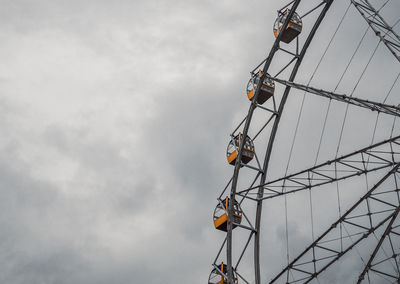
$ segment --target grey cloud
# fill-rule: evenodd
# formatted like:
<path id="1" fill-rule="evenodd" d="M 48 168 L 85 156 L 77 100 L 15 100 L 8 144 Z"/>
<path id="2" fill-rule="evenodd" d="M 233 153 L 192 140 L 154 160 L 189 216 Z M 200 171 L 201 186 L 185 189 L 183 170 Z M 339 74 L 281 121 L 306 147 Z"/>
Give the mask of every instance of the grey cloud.
<path id="1" fill-rule="evenodd" d="M 278 4 L 266 2 L 233 3 L 228 1 L 161 1 L 155 2 L 131 1 L 4 1 L 0 22 L 5 44 L 0 50 L 3 66 L 0 70 L 1 111 L 0 165 L 2 204 L 0 261 L 5 269 L 2 280 L 7 283 L 185 283 L 205 283 L 211 268 L 211 261 L 225 235 L 213 229 L 212 216 L 217 197 L 232 173 L 232 168 L 226 163 L 225 152 L 229 133 L 246 114 L 248 101 L 244 92 L 250 69 L 264 58 L 273 41 L 272 26 Z M 290 172 L 314 163 L 316 145 L 326 104 L 323 100 L 307 98 Z M 283 205 L 281 200 L 266 205 L 262 234 L 266 250 L 263 254 L 265 267 L 263 277 L 267 279 L 281 268 L 274 260 L 285 255 Z M 342 32 L 314 81 L 317 87 L 332 89 L 343 63 L 354 47 L 365 25 L 357 25 L 347 33 Z M 282 121 L 270 176 L 281 175 L 285 168 L 302 94 L 293 92 Z M 366 111 L 351 111 L 354 121 L 346 127 L 344 152 L 369 143 L 371 129 L 354 134 L 351 130 L 375 121 Z M 298 76 L 301 83 L 307 81 L 334 28 L 331 22 L 326 21 Z M 328 122 L 330 129 L 323 146 L 324 154 L 320 159 L 331 158 L 334 153 L 345 108 L 333 102 L 333 111 Z M 308 218 L 302 223 L 293 214 L 293 220 L 289 225 L 292 245 L 297 252 L 310 241 Z M 344 282 L 359 263 L 351 258 L 348 265 L 339 265 L 340 274 L 328 273 L 326 277 L 333 283 Z M 372 35 L 357 58 L 351 74 L 359 73 L 376 40 Z M 294 201 L 289 213 L 297 212 L 301 216 L 306 215 L 308 207 Z M 337 21 L 346 6 L 338 5 L 329 16 Z M 347 93 L 354 84 L 354 74 L 339 90 Z M 392 124 L 385 116 L 381 123 L 383 134 Z M 264 152 L 267 137 L 263 137 L 256 150 Z M 386 58 L 387 52 L 381 47 L 376 59 Z M 389 62 L 385 67 L 395 73 L 397 67 Z M 246 255 L 246 267 L 251 266 L 251 255 Z M 323 202 L 321 195 L 316 195 L 315 203 Z M 390 19 L 395 9 L 387 9 Z M 374 71 L 369 76 L 384 77 Z M 317 227 L 319 233 L 329 224 Z M 360 22 L 351 17 L 347 23 Z M 361 98 L 367 89 L 359 90 Z M 395 102 L 397 97 L 393 94 L 390 100 Z"/>

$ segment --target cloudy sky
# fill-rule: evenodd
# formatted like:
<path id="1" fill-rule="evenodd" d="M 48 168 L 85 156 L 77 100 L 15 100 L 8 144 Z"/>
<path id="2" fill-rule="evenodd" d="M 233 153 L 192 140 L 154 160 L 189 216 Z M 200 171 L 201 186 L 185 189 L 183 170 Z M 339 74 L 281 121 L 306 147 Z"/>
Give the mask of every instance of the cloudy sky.
<path id="1" fill-rule="evenodd" d="M 233 168 L 226 164 L 225 152 L 229 134 L 244 116 L 248 107 L 245 90 L 251 69 L 264 59 L 273 42 L 272 26 L 278 9 L 286 3 L 278 1 L 209 1 L 47 0 L 1 0 L 0 20 L 0 130 L 0 282 L 12 284 L 27 283 L 75 283 L 79 284 L 104 283 L 206 283 L 211 265 L 224 236 L 212 228 L 212 215 L 218 195 L 230 176 Z M 330 53 L 313 81 L 315 86 L 332 90 L 367 26 L 352 7 Z M 400 69 L 382 43 L 356 93 L 361 97 L 382 101 Z M 312 165 L 320 132 L 315 133 L 309 123 L 322 120 L 326 106 L 325 100 L 306 102 L 303 129 L 294 149 L 299 155 L 293 159 L 292 170 Z M 307 82 L 348 4 L 336 3 L 328 14 L 299 74 L 299 83 Z M 272 162 L 277 165 L 271 175 L 280 175 L 286 166 L 287 155 L 301 102 L 301 95 L 288 102 L 288 113 L 282 121 L 281 141 Z M 361 116 L 345 129 L 343 152 L 354 150 L 371 142 L 371 126 L 360 134 L 354 134 L 354 129 L 366 122 L 373 124 L 376 117 L 355 111 L 353 116 Z M 337 90 L 343 93 L 350 91 L 377 43 L 376 37 L 369 31 L 350 73 Z M 344 111 L 338 108 L 332 115 L 331 128 L 336 130 L 327 136 L 324 153 L 332 157 L 336 148 L 339 125 Z M 266 225 L 267 247 L 281 248 L 282 224 Z M 281 201 L 271 205 L 266 222 L 282 221 Z M 394 0 L 391 8 L 384 10 L 390 23 L 396 22 L 400 5 Z M 377 137 L 387 137 L 392 120 L 382 118 Z M 397 83 L 387 102 L 397 104 L 399 87 Z M 276 264 L 273 272 L 263 268 L 262 279 L 268 279 L 279 269 Z M 303 227 L 294 225 L 293 234 L 304 240 Z M 265 251 L 265 263 L 274 266 L 269 253 Z M 372 89 L 368 83 L 377 80 Z M 328 222 L 335 220 L 333 213 Z"/>

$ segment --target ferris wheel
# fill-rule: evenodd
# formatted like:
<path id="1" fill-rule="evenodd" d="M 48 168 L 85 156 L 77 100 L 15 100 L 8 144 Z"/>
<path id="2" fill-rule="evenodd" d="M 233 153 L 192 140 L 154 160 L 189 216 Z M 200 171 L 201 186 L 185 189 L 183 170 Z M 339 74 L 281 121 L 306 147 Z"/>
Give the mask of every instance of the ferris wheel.
<path id="1" fill-rule="evenodd" d="M 233 173 L 218 197 L 213 217 L 214 227 L 221 236 L 221 245 L 214 259 L 208 284 L 264 283 L 400 283 L 400 129 L 396 121 L 400 114 L 400 96 L 395 93 L 400 73 L 400 38 L 395 29 L 400 18 L 390 24 L 384 19 L 383 12 L 391 0 L 371 4 L 368 0 L 335 1 L 331 0 L 316 1 L 294 0 L 279 9 L 273 28 L 274 42 L 267 57 L 251 71 L 246 93 L 250 105 L 247 114 L 230 134 L 226 155 L 227 163 L 233 167 Z M 317 75 L 336 39 L 345 28 L 344 24 L 352 11 L 358 15 L 357 20 L 364 25 L 365 32 L 360 34 L 354 47 L 346 49 L 351 56 L 331 60 L 325 77 Z M 307 75 L 297 76 L 304 66 L 307 51 L 312 48 L 321 25 L 329 20 L 327 13 L 335 9 L 335 5 L 346 5 L 330 35 L 325 35 L 326 43 L 312 69 L 308 67 Z M 384 59 L 378 76 L 366 79 L 377 51 L 383 50 Z M 376 41 L 371 52 L 358 56 L 368 35 Z M 352 269 L 346 281 L 329 278 Z M 282 123 L 293 126 L 290 133 L 282 133 Z M 276 227 L 274 218 L 282 221 L 282 227 Z M 360 69 L 352 69 L 359 57 Z M 391 69 L 385 65 L 386 61 L 397 66 Z M 301 138 L 305 146 L 299 148 L 298 143 Z M 307 108 L 305 101 L 309 98 L 311 107 Z M 348 77 L 348 91 L 343 87 Z M 380 78 L 386 78 L 385 83 L 379 83 Z M 339 76 L 331 75 L 339 69 Z M 350 138 L 344 143 L 346 132 Z M 299 224 L 306 219 L 307 226 Z M 324 84 L 334 85 L 324 89 Z M 377 92 L 375 85 L 381 86 Z M 399 15 L 399 11 L 391 12 Z"/>

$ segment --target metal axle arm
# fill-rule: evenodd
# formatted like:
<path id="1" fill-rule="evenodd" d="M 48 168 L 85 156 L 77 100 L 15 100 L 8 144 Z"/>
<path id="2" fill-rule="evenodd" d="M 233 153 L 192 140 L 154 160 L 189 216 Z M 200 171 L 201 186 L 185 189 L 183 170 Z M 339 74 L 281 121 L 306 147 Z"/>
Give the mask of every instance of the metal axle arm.
<path id="1" fill-rule="evenodd" d="M 389 105 L 367 100 L 357 98 L 341 94 L 338 94 L 324 90 L 284 80 L 276 78 L 270 78 L 273 80 L 283 85 L 298 89 L 309 93 L 324 97 L 338 101 L 354 105 L 374 111 L 382 112 L 383 113 L 396 116 L 400 116 L 400 106 Z"/>
<path id="2" fill-rule="evenodd" d="M 296 173 L 273 180 L 260 185 L 251 187 L 247 189 L 238 192 L 239 195 L 243 195 L 248 192 L 259 189 L 261 185 L 264 190 L 264 196 L 260 199 L 268 199 L 324 185 L 338 181 L 380 170 L 391 167 L 396 163 L 400 161 L 400 136 L 396 136 L 346 155 L 326 162 Z"/>

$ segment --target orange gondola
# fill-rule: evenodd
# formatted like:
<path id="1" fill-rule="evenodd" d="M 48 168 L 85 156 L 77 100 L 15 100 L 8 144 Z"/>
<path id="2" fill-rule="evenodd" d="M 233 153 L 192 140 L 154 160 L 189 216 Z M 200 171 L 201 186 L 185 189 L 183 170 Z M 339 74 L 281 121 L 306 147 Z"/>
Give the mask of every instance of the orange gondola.
<path id="1" fill-rule="evenodd" d="M 260 105 L 267 101 L 267 100 L 273 96 L 275 88 L 275 84 L 274 83 L 269 77 L 270 76 L 266 76 L 261 87 L 260 93 L 258 95 L 256 102 Z M 260 69 L 258 72 L 251 77 L 248 83 L 247 88 L 247 95 L 249 100 L 252 100 L 255 94 L 257 86 L 259 85 L 260 79 L 262 75 L 262 71 Z"/>
<path id="2" fill-rule="evenodd" d="M 215 228 L 222 231 L 227 232 L 228 215 L 227 214 L 229 206 L 230 199 L 226 196 L 225 200 L 220 200 L 215 209 L 213 219 Z M 237 227 L 238 226 L 236 225 L 241 223 L 242 216 L 242 212 L 240 209 L 238 202 L 234 199 L 233 208 L 233 228 Z"/>
<path id="3" fill-rule="evenodd" d="M 294 13 L 282 35 L 281 40 L 282 41 L 286 43 L 289 43 L 294 39 L 301 33 L 302 29 L 302 23 L 301 19 L 298 15 L 297 13 Z M 288 16 L 290 12 L 289 8 L 284 11 L 279 11 L 278 13 L 278 17 L 275 22 L 273 32 L 274 30 L 274 34 L 275 38 L 277 38 L 279 33 L 282 29 L 283 25 L 286 20 L 287 16 Z"/>
<path id="4" fill-rule="evenodd" d="M 228 283 L 226 276 L 227 272 L 227 265 L 223 263 L 220 264 L 216 266 L 211 272 L 209 277 L 208 284 L 224 284 Z M 234 283 L 237 284 L 238 282 L 238 280 L 235 271 L 233 271 L 234 277 Z"/>
<path id="5" fill-rule="evenodd" d="M 232 138 L 227 148 L 227 160 L 229 164 L 234 165 L 235 165 L 238 155 L 239 151 L 239 147 L 242 142 L 242 140 L 244 140 L 244 146 L 242 154 L 241 160 L 245 165 L 253 159 L 255 154 L 254 149 L 254 145 L 252 141 L 248 136 L 244 139 L 243 138 L 243 136 L 240 132 L 239 134 Z"/>

